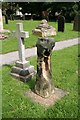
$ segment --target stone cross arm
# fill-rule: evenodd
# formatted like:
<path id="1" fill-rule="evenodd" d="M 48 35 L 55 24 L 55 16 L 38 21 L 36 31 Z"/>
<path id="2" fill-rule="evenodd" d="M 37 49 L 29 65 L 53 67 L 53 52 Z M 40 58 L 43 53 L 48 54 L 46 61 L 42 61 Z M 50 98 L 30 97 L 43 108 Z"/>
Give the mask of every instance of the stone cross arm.
<path id="1" fill-rule="evenodd" d="M 28 38 L 29 36 L 29 32 L 23 31 L 23 24 L 21 23 L 17 23 L 17 28 L 15 32 L 14 30 L 12 34 L 14 38 L 15 36 L 17 39 L 24 38 Z"/>
<path id="2" fill-rule="evenodd" d="M 16 39 L 21 38 L 29 38 L 29 33 L 24 31 L 21 31 L 19 35 L 16 31 L 13 31 L 12 34 L 12 36 L 18 38 Z"/>

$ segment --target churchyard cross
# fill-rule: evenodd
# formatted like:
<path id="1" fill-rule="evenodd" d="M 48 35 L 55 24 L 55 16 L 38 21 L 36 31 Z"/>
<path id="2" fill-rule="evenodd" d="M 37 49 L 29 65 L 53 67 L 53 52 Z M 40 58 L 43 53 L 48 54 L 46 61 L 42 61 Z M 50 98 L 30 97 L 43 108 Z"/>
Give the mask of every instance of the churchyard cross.
<path id="1" fill-rule="evenodd" d="M 34 75 L 35 70 L 34 72 L 34 66 L 30 65 L 29 61 L 26 61 L 25 55 L 25 51 L 24 38 L 28 38 L 29 37 L 29 33 L 24 31 L 23 30 L 23 24 L 21 23 L 17 23 L 17 27 L 16 31 L 13 31 L 13 36 L 15 36 L 17 38 L 18 42 L 18 47 L 19 57 L 19 61 L 16 61 L 16 66 L 13 66 L 11 71 L 11 75 L 15 77 L 20 79 L 21 80 L 25 82 L 28 80 L 30 80 Z"/>
<path id="2" fill-rule="evenodd" d="M 13 31 L 13 35 L 17 38 L 18 42 L 19 56 L 19 61 L 23 63 L 25 62 L 25 49 L 24 42 L 24 38 L 28 38 L 29 37 L 29 33 L 24 31 L 23 30 L 23 24 L 21 23 L 17 23 L 17 29 L 14 33 Z"/>

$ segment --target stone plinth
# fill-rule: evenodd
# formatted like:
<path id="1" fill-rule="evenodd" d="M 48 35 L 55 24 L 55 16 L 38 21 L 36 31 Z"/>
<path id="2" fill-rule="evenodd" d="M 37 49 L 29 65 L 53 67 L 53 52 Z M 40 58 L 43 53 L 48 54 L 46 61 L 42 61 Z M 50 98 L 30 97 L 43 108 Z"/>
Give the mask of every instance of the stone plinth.
<path id="1" fill-rule="evenodd" d="M 37 26 L 39 27 L 37 27 L 33 30 L 32 31 L 33 34 L 36 35 L 40 36 L 41 37 L 54 36 L 56 35 L 56 29 L 53 27 L 48 25 L 48 22 L 46 20 L 42 20 L 40 24 Z"/>
<path id="2" fill-rule="evenodd" d="M 23 63 L 19 61 L 17 61 L 16 64 L 16 66 L 13 66 L 11 71 L 11 75 L 19 79 L 24 82 L 26 82 L 31 79 L 34 75 L 34 66 L 30 65 L 29 61 L 25 61 L 25 63 Z"/>
<path id="3" fill-rule="evenodd" d="M 69 93 L 67 93 L 62 90 L 58 88 L 55 88 L 54 91 L 53 95 L 52 93 L 50 97 L 46 98 L 46 99 L 36 94 L 32 91 L 25 92 L 27 93 L 25 95 L 30 98 L 31 98 L 32 101 L 40 104 L 40 105 L 48 107 L 55 104 L 55 103 L 63 97 L 68 94 Z"/>

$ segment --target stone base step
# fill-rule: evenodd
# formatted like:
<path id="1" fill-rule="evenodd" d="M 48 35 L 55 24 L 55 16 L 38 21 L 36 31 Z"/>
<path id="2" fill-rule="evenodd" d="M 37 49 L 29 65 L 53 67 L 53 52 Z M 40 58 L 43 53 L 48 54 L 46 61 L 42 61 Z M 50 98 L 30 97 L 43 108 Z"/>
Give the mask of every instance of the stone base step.
<path id="1" fill-rule="evenodd" d="M 13 66 L 12 69 L 11 73 L 19 74 L 20 75 L 25 77 L 26 76 L 32 73 L 33 71 L 34 73 L 34 66 L 30 66 L 25 69 L 20 68 L 15 66 Z"/>
<path id="2" fill-rule="evenodd" d="M 35 72 L 31 73 L 30 74 L 26 76 L 22 76 L 18 74 L 14 73 L 10 73 L 13 77 L 17 78 L 21 81 L 26 82 L 30 80 L 34 77 L 34 73 Z"/>
<path id="3" fill-rule="evenodd" d="M 30 66 L 30 62 L 28 61 L 26 61 L 23 63 L 19 61 L 16 61 L 16 67 L 18 67 L 24 69 Z"/>

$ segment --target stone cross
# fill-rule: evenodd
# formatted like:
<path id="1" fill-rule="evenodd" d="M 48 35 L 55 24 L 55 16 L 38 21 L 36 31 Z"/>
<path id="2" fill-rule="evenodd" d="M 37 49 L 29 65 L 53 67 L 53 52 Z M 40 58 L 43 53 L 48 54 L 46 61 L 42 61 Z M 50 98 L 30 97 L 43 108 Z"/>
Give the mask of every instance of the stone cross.
<path id="1" fill-rule="evenodd" d="M 24 42 L 24 38 L 28 38 L 29 37 L 29 33 L 24 31 L 23 30 L 23 24 L 21 23 L 17 23 L 17 28 L 15 32 L 13 32 L 13 35 L 18 39 L 18 43 L 19 55 L 19 61 L 23 63 L 25 63 L 26 59 L 25 61 L 25 49 Z"/>
<path id="2" fill-rule="evenodd" d="M 0 8 L 0 31 L 4 30 L 3 29 L 3 25 L 2 14 L 2 10 Z"/>
<path id="3" fill-rule="evenodd" d="M 16 61 L 16 66 L 13 66 L 11 70 L 11 75 L 15 77 L 20 79 L 21 80 L 25 82 L 28 80 L 30 80 L 34 75 L 35 70 L 34 72 L 34 66 L 30 65 L 29 61 L 26 61 L 25 56 L 25 49 L 24 42 L 24 38 L 28 38 L 29 37 L 29 33 L 24 31 L 23 30 L 23 24 L 21 23 L 17 23 L 17 27 L 16 31 L 13 32 L 13 36 L 15 36 L 17 38 L 18 42 L 18 47 L 19 51 L 18 49 L 19 55 L 19 61 Z"/>

